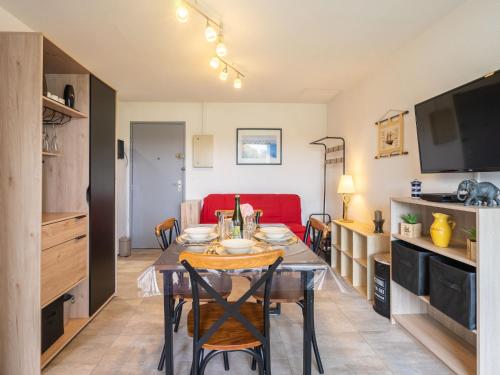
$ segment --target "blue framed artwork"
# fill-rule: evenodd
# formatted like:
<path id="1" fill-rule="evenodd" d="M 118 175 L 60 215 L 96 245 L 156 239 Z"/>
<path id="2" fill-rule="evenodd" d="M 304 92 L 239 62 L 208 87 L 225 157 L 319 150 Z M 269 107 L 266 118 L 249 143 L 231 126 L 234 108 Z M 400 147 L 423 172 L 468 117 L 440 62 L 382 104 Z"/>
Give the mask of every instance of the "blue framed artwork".
<path id="1" fill-rule="evenodd" d="M 237 156 L 236 165 L 282 165 L 282 128 L 238 128 L 236 132 L 237 139 L 236 158 Z"/>

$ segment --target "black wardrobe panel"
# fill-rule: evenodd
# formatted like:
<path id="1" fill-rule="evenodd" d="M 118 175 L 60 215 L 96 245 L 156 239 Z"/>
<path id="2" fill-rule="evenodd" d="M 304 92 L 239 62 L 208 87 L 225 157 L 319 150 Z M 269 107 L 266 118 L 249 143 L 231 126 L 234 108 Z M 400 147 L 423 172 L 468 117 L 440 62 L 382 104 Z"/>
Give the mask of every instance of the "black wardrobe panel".
<path id="1" fill-rule="evenodd" d="M 91 316 L 110 298 L 115 291 L 115 195 L 115 126 L 116 94 L 114 90 L 92 75 L 90 81 L 90 173 L 89 206 L 90 213 L 89 236 L 90 241 L 89 252 L 90 312 Z"/>

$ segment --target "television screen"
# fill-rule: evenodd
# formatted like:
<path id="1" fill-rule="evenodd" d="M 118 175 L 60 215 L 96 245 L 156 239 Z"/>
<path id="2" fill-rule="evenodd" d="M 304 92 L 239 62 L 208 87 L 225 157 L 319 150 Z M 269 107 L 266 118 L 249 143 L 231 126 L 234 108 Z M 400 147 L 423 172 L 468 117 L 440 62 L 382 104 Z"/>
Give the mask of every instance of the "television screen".
<path id="1" fill-rule="evenodd" d="M 500 70 L 494 74 L 486 76 L 482 78 L 416 105 L 415 109 L 421 169 L 422 173 L 449 172 L 461 172 L 500 171 Z"/>

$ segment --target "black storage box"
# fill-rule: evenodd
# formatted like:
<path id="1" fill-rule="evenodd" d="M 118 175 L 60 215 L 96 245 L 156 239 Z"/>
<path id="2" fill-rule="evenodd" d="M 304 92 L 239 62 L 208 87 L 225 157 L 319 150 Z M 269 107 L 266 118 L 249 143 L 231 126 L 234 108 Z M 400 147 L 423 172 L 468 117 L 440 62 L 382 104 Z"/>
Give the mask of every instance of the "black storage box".
<path id="1" fill-rule="evenodd" d="M 373 307 L 376 312 L 381 315 L 387 318 L 390 318 L 390 262 L 388 259 L 386 260 L 381 256 L 376 255 L 374 258 L 375 271 L 374 272 L 374 298 Z"/>
<path id="2" fill-rule="evenodd" d="M 429 291 L 429 259 L 433 254 L 419 247 L 400 240 L 392 241 L 392 280 L 417 295 L 428 295 Z"/>
<path id="3" fill-rule="evenodd" d="M 64 322 L 63 311 L 64 295 L 42 309 L 41 320 L 41 332 L 42 340 L 41 345 L 42 349 L 42 353 L 46 351 L 56 340 L 64 334 Z"/>
<path id="4" fill-rule="evenodd" d="M 470 330 L 476 329 L 476 268 L 444 257 L 432 257 L 430 261 L 430 304 L 434 307 Z"/>

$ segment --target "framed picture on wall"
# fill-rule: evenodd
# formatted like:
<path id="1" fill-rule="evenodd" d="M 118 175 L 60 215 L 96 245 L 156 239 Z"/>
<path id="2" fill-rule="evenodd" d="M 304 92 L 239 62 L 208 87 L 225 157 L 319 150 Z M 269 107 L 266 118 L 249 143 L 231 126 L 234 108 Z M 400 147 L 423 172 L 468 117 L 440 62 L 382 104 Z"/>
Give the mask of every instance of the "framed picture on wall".
<path id="1" fill-rule="evenodd" d="M 236 165 L 282 165 L 282 128 L 238 128 L 236 131 L 237 144 L 236 151 Z"/>

